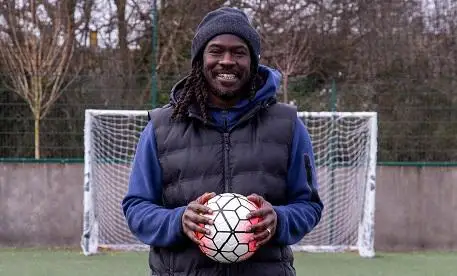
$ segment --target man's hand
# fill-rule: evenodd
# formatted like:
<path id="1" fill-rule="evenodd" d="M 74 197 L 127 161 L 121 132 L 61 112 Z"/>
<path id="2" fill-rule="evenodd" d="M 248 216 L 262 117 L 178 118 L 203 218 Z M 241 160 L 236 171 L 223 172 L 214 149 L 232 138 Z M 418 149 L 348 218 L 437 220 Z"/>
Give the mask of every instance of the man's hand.
<path id="1" fill-rule="evenodd" d="M 247 198 L 254 203 L 259 207 L 259 209 L 251 212 L 248 216 L 248 219 L 256 217 L 259 218 L 259 222 L 253 225 L 247 230 L 255 233 L 253 238 L 256 242 L 256 246 L 258 247 L 268 242 L 276 232 L 277 220 L 277 215 L 273 208 L 273 206 L 262 197 L 256 194 L 249 195 Z"/>
<path id="2" fill-rule="evenodd" d="M 212 210 L 208 207 L 203 205 L 210 199 L 216 195 L 215 193 L 205 193 L 199 197 L 194 201 L 190 202 L 187 207 L 183 214 L 182 219 L 182 223 L 183 231 L 191 240 L 199 245 L 202 245 L 200 240 L 197 238 L 196 233 L 209 234 L 209 230 L 204 228 L 199 225 L 201 224 L 205 225 L 209 224 L 213 224 L 213 221 L 209 218 L 202 215 L 208 214 L 212 214 Z"/>

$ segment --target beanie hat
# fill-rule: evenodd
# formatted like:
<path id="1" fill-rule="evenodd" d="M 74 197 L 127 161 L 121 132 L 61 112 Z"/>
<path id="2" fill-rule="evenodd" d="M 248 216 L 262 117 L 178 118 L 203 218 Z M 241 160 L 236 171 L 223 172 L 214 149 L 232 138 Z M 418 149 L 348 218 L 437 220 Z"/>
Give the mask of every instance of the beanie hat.
<path id="1" fill-rule="evenodd" d="M 256 66 L 257 67 L 259 61 L 261 45 L 259 35 L 250 23 L 250 22 L 246 14 L 240 10 L 233 8 L 223 7 L 216 10 L 209 12 L 203 19 L 198 26 L 194 37 L 192 41 L 191 52 L 191 62 L 194 63 L 195 59 L 210 40 L 216 36 L 222 34 L 233 34 L 243 39 L 248 45 L 250 49 L 251 55 Z"/>

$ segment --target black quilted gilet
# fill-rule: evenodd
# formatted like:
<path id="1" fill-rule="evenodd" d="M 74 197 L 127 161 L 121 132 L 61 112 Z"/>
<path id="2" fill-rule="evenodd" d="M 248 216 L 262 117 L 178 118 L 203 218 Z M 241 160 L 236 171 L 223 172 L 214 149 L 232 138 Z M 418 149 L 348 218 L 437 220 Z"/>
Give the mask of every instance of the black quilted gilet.
<path id="1" fill-rule="evenodd" d="M 245 195 L 255 193 L 262 196 L 273 205 L 286 205 L 286 184 L 290 150 L 297 113 L 295 108 L 281 103 L 268 105 L 259 105 L 247 114 L 235 125 L 230 128 L 226 128 L 204 123 L 198 115 L 190 113 L 190 118 L 179 122 L 171 120 L 172 107 L 156 109 L 149 113 L 154 125 L 158 154 L 163 176 L 163 204 L 167 209 L 186 205 L 207 191 L 218 193 L 233 192 Z M 231 265 L 225 265 L 214 262 L 202 254 L 190 241 L 175 248 L 150 248 L 150 265 L 153 275 L 296 275 L 292 266 L 293 256 L 289 247 L 270 243 L 263 246 L 249 260 Z"/>

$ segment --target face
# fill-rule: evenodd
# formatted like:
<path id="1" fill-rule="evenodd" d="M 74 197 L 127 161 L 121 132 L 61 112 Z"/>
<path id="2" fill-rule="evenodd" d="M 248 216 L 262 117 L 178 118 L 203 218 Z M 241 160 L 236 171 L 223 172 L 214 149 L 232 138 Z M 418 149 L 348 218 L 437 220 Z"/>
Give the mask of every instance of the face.
<path id="1" fill-rule="evenodd" d="M 212 91 L 212 95 L 222 100 L 229 101 L 235 99 L 241 98 L 243 94 L 249 92 L 242 88 L 249 82 L 250 76 L 251 57 L 247 44 L 240 38 L 234 35 L 228 34 L 224 34 L 215 37 L 207 43 L 203 53 L 203 73 Z"/>

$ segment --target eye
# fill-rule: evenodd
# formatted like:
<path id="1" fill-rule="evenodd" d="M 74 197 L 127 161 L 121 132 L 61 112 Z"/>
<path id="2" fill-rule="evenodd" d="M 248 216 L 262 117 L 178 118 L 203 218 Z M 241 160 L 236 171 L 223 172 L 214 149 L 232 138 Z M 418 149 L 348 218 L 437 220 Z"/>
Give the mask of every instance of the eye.
<path id="1" fill-rule="evenodd" d="M 207 52 L 210 54 L 215 55 L 219 55 L 223 52 L 222 51 L 221 49 L 213 48 L 211 50 L 210 48 Z"/>
<path id="2" fill-rule="evenodd" d="M 247 55 L 247 52 L 244 50 L 237 50 L 234 52 L 234 56 L 235 55 L 238 57 L 243 57 Z"/>

